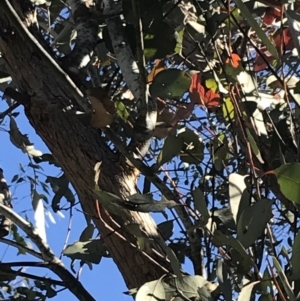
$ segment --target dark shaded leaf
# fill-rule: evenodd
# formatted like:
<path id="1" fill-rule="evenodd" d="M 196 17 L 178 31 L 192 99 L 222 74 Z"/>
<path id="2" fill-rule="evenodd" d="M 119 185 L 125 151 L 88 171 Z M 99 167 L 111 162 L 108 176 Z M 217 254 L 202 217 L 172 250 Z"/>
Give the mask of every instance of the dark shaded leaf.
<path id="1" fill-rule="evenodd" d="M 174 222 L 174 220 L 170 220 L 163 222 L 157 225 L 158 228 L 162 236 L 165 241 L 169 239 L 173 234 Z"/>
<path id="2" fill-rule="evenodd" d="M 152 97 L 157 97 L 173 99 L 177 99 L 181 98 L 184 93 L 187 92 L 191 84 L 191 77 L 184 71 L 177 69 L 167 69 L 160 72 L 155 76 L 153 81 L 150 87 L 150 93 Z"/>
<path id="3" fill-rule="evenodd" d="M 245 248 L 247 248 L 254 243 L 257 238 L 262 234 L 265 228 L 267 223 L 268 223 L 272 216 L 272 206 L 273 202 L 268 199 L 263 199 L 244 209 L 240 217 L 237 224 L 237 236 L 238 240 L 242 243 Z"/>
<path id="4" fill-rule="evenodd" d="M 274 170 L 281 191 L 284 195 L 287 198 L 291 201 L 295 202 L 300 204 L 300 163 L 287 163 Z"/>
<path id="5" fill-rule="evenodd" d="M 292 276 L 291 276 L 293 280 L 299 280 L 300 278 L 300 263 L 299 265 L 300 259 L 300 232 L 298 232 L 295 238 L 292 248 L 292 255 L 291 259 L 292 271 Z"/>
<path id="6" fill-rule="evenodd" d="M 231 281 L 228 272 L 227 267 L 222 260 L 219 260 L 218 259 L 216 272 L 219 284 L 222 292 L 226 301 L 232 301 L 232 296 Z"/>
<path id="7" fill-rule="evenodd" d="M 79 241 L 84 242 L 90 240 L 92 238 L 94 231 L 95 228 L 93 224 L 89 224 L 82 232 L 80 236 Z"/>

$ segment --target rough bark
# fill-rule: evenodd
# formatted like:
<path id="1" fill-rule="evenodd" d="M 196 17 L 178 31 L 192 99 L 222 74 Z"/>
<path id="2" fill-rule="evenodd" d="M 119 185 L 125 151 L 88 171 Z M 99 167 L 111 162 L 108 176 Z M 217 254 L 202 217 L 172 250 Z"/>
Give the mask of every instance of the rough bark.
<path id="1" fill-rule="evenodd" d="M 30 49 L 19 35 L 16 33 L 10 36 L 0 37 L 0 50 L 5 61 L 7 70 L 12 77 L 19 90 L 26 93 L 31 97 L 30 104 L 25 106 L 25 113 L 29 121 L 36 131 L 46 144 L 67 175 L 79 196 L 84 212 L 92 217 L 104 240 L 128 287 L 133 288 L 141 285 L 147 281 L 158 278 L 167 271 L 162 266 L 167 264 L 162 257 L 159 264 L 154 262 L 150 257 L 155 255 L 148 249 L 149 256 L 136 248 L 133 243 L 128 241 L 130 237 L 124 228 L 119 228 L 109 215 L 105 211 L 101 210 L 103 221 L 97 217 L 96 201 L 92 191 L 94 187 L 94 167 L 97 162 L 102 161 L 100 187 L 105 190 L 123 197 L 136 192 L 134 173 L 127 173 L 130 168 L 123 157 L 116 154 L 111 151 L 97 130 L 83 124 L 79 121 L 77 116 L 71 113 L 63 112 L 61 104 L 68 103 L 70 96 L 61 82 L 57 80 L 47 65 L 36 53 L 32 53 Z M 150 215 L 131 212 L 132 222 L 141 224 L 152 238 L 158 236 L 156 226 Z M 0 11 L 0 27 L 7 27 L 9 23 L 4 14 Z M 110 227 L 117 230 L 114 234 Z"/>

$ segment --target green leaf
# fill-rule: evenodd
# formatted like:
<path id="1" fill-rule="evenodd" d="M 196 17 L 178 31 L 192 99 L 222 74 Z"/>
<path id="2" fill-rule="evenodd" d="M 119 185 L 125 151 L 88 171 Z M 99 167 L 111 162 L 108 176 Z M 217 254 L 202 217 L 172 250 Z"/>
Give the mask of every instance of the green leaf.
<path id="1" fill-rule="evenodd" d="M 175 201 L 164 198 L 163 197 L 161 201 L 156 201 L 153 199 L 151 194 L 146 195 L 138 194 L 138 193 L 128 197 L 128 201 L 126 202 L 122 202 L 121 205 L 125 208 L 132 211 L 147 212 L 161 212 L 165 210 L 167 208 L 172 208 L 178 205 Z"/>
<path id="2" fill-rule="evenodd" d="M 216 79 L 211 78 L 209 80 L 208 78 L 205 82 L 205 85 L 206 87 L 214 92 L 216 92 L 218 88 L 218 86 L 215 80 Z"/>
<path id="3" fill-rule="evenodd" d="M 271 209 L 273 202 L 268 199 L 263 199 L 244 209 L 244 210 L 241 214 L 237 226 L 237 237 L 244 247 L 247 248 L 255 242 L 258 237 L 262 234 L 267 224 L 272 216 L 272 209 Z"/>
<path id="4" fill-rule="evenodd" d="M 187 92 L 191 84 L 191 76 L 187 72 L 176 69 L 167 69 L 160 72 L 155 76 L 151 85 L 150 86 L 150 93 L 152 97 L 158 97 L 172 99 L 180 99 L 185 92 Z"/>
<path id="5" fill-rule="evenodd" d="M 18 255 L 21 254 L 26 254 L 26 252 L 21 246 L 27 247 L 28 247 L 26 242 L 22 236 L 18 233 L 18 228 L 13 224 L 11 227 L 11 232 L 15 241 L 20 245 L 20 247 L 18 247 Z"/>
<path id="6" fill-rule="evenodd" d="M 249 272 L 249 271 L 253 266 L 253 262 L 249 255 L 246 252 L 244 248 L 240 242 L 236 239 L 229 235 L 224 234 L 222 231 L 218 229 L 214 231 L 212 241 L 216 246 L 228 246 L 232 247 L 232 255 L 231 253 L 232 258 L 235 257 L 235 261 L 238 267 L 238 271 L 239 271 L 245 274 Z"/>
<path id="7" fill-rule="evenodd" d="M 182 279 L 181 265 L 180 265 L 179 261 L 174 252 L 170 247 L 166 247 L 166 250 L 167 256 L 170 261 L 171 266 L 174 273 L 178 278 L 178 279 Z"/>
<path id="8" fill-rule="evenodd" d="M 252 14 L 243 2 L 242 0 L 236 0 L 234 1 L 236 5 L 240 10 L 241 14 L 247 21 L 249 25 L 250 25 L 257 35 L 262 41 L 272 55 L 278 60 L 280 60 L 278 53 L 274 45 L 273 44 L 266 35 L 254 18 Z"/>
<path id="9" fill-rule="evenodd" d="M 300 163 L 287 163 L 274 170 L 281 191 L 284 195 L 287 198 L 291 201 L 300 204 Z"/>
<path id="10" fill-rule="evenodd" d="M 293 280 L 297 280 L 300 279 L 300 263 L 299 265 L 300 259 L 300 232 L 298 232 L 295 238 L 292 248 L 292 255 L 291 259 L 292 271 L 292 276 L 291 276 Z"/>
<path id="11" fill-rule="evenodd" d="M 129 215 L 124 208 L 124 204 L 123 206 L 124 201 L 122 200 L 117 196 L 111 193 L 104 191 L 103 191 L 97 187 L 97 188 L 93 190 L 93 191 L 98 199 L 98 200 L 109 212 L 124 218 L 125 219 L 129 218 Z"/>
<path id="12" fill-rule="evenodd" d="M 216 273 L 220 287 L 226 301 L 232 301 L 232 295 L 231 282 L 227 268 L 227 267 L 222 260 L 218 260 L 217 264 Z"/>
<path id="13" fill-rule="evenodd" d="M 43 195 L 41 195 L 35 190 L 33 190 L 32 193 L 32 204 L 34 212 L 35 225 L 37 232 L 39 235 L 44 241 L 45 242 L 47 242 L 45 226 L 45 213 L 43 201 Z"/>
<path id="14" fill-rule="evenodd" d="M 204 155 L 204 144 L 201 138 L 198 133 L 195 132 L 188 128 L 183 128 L 178 131 L 178 138 L 182 138 L 184 142 L 184 146 L 180 155 L 180 159 L 184 162 L 186 162 L 190 164 L 198 164 L 202 162 Z"/>
<path id="15" fill-rule="evenodd" d="M 295 296 L 288 280 L 277 259 L 273 256 L 272 255 L 273 261 L 274 267 L 275 267 L 278 273 L 279 277 L 288 296 L 290 301 L 295 301 L 297 300 Z"/>
<path id="16" fill-rule="evenodd" d="M 230 98 L 226 98 L 223 104 L 222 103 L 222 108 L 223 116 L 226 121 L 233 121 L 235 118 L 235 110 L 232 102 Z"/>
<path id="17" fill-rule="evenodd" d="M 146 60 L 149 60 L 157 58 L 162 58 L 169 54 L 175 53 L 176 44 L 180 42 L 180 37 L 176 38 L 176 34 L 175 29 L 170 26 L 162 21 L 152 32 L 151 34 L 146 34 L 144 41 L 144 52 Z"/>
<path id="18" fill-rule="evenodd" d="M 196 189 L 192 191 L 193 200 L 195 205 L 195 209 L 198 210 L 201 215 L 201 219 L 203 220 L 204 224 L 207 224 L 208 220 L 210 217 L 210 215 L 208 211 L 207 206 L 205 199 L 204 193 L 203 192 L 200 188 L 196 188 Z"/>
<path id="19" fill-rule="evenodd" d="M 19 175 L 15 174 L 17 175 L 14 175 L 11 181 L 12 183 L 17 181 L 19 179 Z"/>
<path id="20" fill-rule="evenodd" d="M 238 298 L 238 301 L 250 301 L 251 296 L 253 288 L 253 287 L 259 283 L 260 283 L 260 281 L 256 281 L 251 283 L 243 287 Z"/>
<path id="21" fill-rule="evenodd" d="M 246 129 L 247 137 L 250 144 L 251 148 L 253 152 L 256 156 L 257 158 L 260 162 L 260 163 L 264 164 L 264 162 L 261 155 L 260 151 L 257 145 L 255 140 L 250 131 L 247 127 Z"/>
<path id="22" fill-rule="evenodd" d="M 149 282 L 148 282 L 141 286 L 138 291 L 135 298 L 135 301 L 154 301 L 165 300 L 166 298 L 165 294 L 165 290 L 161 279 L 153 281 Z"/>
<path id="23" fill-rule="evenodd" d="M 162 236 L 165 241 L 169 239 L 173 234 L 174 222 L 174 220 L 170 220 L 163 222 L 157 225 L 158 229 Z"/>
<path id="24" fill-rule="evenodd" d="M 227 137 L 226 138 L 225 134 L 222 133 L 214 137 L 213 142 L 213 159 L 214 167 L 219 171 L 223 170 L 225 162 L 223 162 L 229 159 L 229 153 Z"/>
<path id="25" fill-rule="evenodd" d="M 297 82 L 295 87 L 294 92 L 295 93 L 299 94 L 300 92 L 300 81 L 298 82 Z"/>
<path id="26" fill-rule="evenodd" d="M 199 289 L 205 286 L 208 282 L 204 277 L 200 276 L 186 276 L 184 274 L 180 280 L 178 277 L 174 278 L 164 278 L 163 283 L 165 288 L 166 298 L 163 300 L 172 300 L 177 293 L 178 292 L 179 292 L 185 296 L 186 298 L 191 299 L 201 300 L 201 297 L 199 293 Z"/>
<path id="27" fill-rule="evenodd" d="M 181 137 L 177 137 L 171 134 L 165 139 L 165 140 L 157 160 L 157 168 L 165 163 L 169 161 L 179 154 L 182 149 L 183 149 L 184 145 L 184 141 Z"/>
<path id="28" fill-rule="evenodd" d="M 98 240 L 91 240 L 84 242 L 78 241 L 74 243 L 71 245 L 69 245 L 64 249 L 63 254 L 73 260 L 78 259 L 85 261 L 91 262 L 95 264 L 99 264 L 103 255 L 107 252 L 105 246 L 104 248 L 103 243 L 101 240 L 97 239 Z"/>
<path id="29" fill-rule="evenodd" d="M 93 224 L 89 224 L 83 231 L 80 236 L 79 241 L 83 242 L 86 241 L 90 240 L 92 238 L 94 231 L 95 228 Z"/>
<path id="30" fill-rule="evenodd" d="M 249 194 L 246 188 L 245 180 L 245 176 L 240 175 L 236 173 L 233 173 L 229 175 L 229 198 L 231 211 L 236 224 L 237 226 L 239 218 L 244 209 L 248 207 L 251 199 Z"/>

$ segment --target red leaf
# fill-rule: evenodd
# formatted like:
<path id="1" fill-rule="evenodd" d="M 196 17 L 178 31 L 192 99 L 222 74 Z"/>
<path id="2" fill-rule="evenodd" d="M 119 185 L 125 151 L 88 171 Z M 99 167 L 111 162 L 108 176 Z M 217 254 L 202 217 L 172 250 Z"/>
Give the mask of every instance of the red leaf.
<path id="1" fill-rule="evenodd" d="M 189 89 L 189 95 L 192 102 L 194 104 L 201 105 L 199 106 L 203 105 L 202 99 L 203 99 L 205 93 L 204 88 L 201 83 L 201 77 L 200 73 L 197 73 L 192 76 L 192 81 L 191 85 Z"/>
<path id="2" fill-rule="evenodd" d="M 267 25 L 272 25 L 274 21 L 279 21 L 281 16 L 281 14 L 280 9 L 271 7 L 267 7 L 264 15 L 262 19 Z"/>
<path id="3" fill-rule="evenodd" d="M 211 90 L 206 91 L 205 96 L 203 100 L 205 105 L 208 109 L 214 109 L 218 108 L 221 102 L 220 94 L 219 93 L 215 93 L 214 91 L 210 89 Z"/>
<path id="4" fill-rule="evenodd" d="M 231 63 L 231 64 L 234 68 L 238 68 L 238 67 L 240 63 L 241 59 L 239 55 L 235 53 L 232 53 L 230 59 L 229 57 L 226 61 L 226 63 Z"/>
<path id="5" fill-rule="evenodd" d="M 220 104 L 221 100 L 220 99 L 220 95 L 217 93 L 213 92 L 213 90 L 209 89 L 210 90 L 205 89 L 201 82 L 201 77 L 200 73 L 198 73 L 193 75 L 191 85 L 189 89 L 189 93 L 191 101 L 191 105 L 195 105 L 196 104 L 200 106 L 205 106 L 209 109 L 213 109 L 217 108 Z"/>
<path id="6" fill-rule="evenodd" d="M 276 31 L 275 35 L 274 36 L 274 40 L 277 50 L 280 51 L 281 44 L 283 43 L 283 49 L 286 50 L 291 50 L 295 47 L 294 44 L 291 34 L 290 29 L 287 27 L 286 26 L 283 30 L 280 29 Z M 282 31 L 282 34 L 281 32 Z"/>

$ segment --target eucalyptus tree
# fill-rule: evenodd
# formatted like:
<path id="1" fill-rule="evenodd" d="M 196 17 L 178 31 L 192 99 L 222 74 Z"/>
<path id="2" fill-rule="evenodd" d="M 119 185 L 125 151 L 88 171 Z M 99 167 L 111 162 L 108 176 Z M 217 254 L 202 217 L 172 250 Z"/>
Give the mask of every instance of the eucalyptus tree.
<path id="1" fill-rule="evenodd" d="M 43 215 L 46 196 L 38 189 L 53 190 L 51 210 L 58 213 L 66 200 L 73 208 L 75 200 L 71 187 L 76 191 L 86 222 L 79 240 L 63 249 L 64 255 L 83 264 L 98 264 L 103 256 L 110 256 L 118 267 L 131 294 L 138 300 L 158 299 L 250 299 L 255 292 L 262 298 L 295 299 L 299 292 L 300 271 L 297 264 L 300 239 L 297 235 L 299 193 L 299 160 L 298 125 L 300 84 L 298 72 L 299 24 L 298 3 L 279 3 L 275 1 L 169 1 L 161 0 L 85 1 L 1 0 L 0 11 L 1 92 L 9 107 L 0 114 L 1 126 L 7 129 L 12 143 L 30 157 L 29 167 L 35 172 L 41 164 L 53 164 L 64 173 L 59 177 L 47 175 L 46 179 L 15 176 L 11 183 L 19 183 L 25 179 L 29 181 L 35 218 L 35 226 L 14 210 L 7 184 L 1 186 L 0 211 L 2 215 L 1 242 L 12 245 L 40 259 L 38 266 L 46 266 L 62 280 L 45 279 L 14 270 L 18 263 L 0 263 L 7 275 L 2 281 L 2 296 L 11 295 L 17 300 L 55 297 L 55 286 L 65 286 L 80 300 L 95 300 L 47 245 Z M 25 116 L 49 149 L 49 153 L 40 152 L 18 126 L 18 117 L 14 110 L 22 105 Z M 33 278 L 34 285 L 20 289 L 6 284 L 17 276 Z M 167 220 L 157 226 L 149 212 L 161 212 Z M 187 259 L 192 261 L 194 275 L 188 275 L 181 266 Z M 36 250 L 30 249 L 18 231 L 19 227 L 36 246 Z M 11 232 L 15 240 L 5 238 Z M 94 227 L 101 235 L 94 237 Z M 6 180 L 1 172 L 2 184 Z M 173 232 L 174 224 L 179 231 Z"/>

